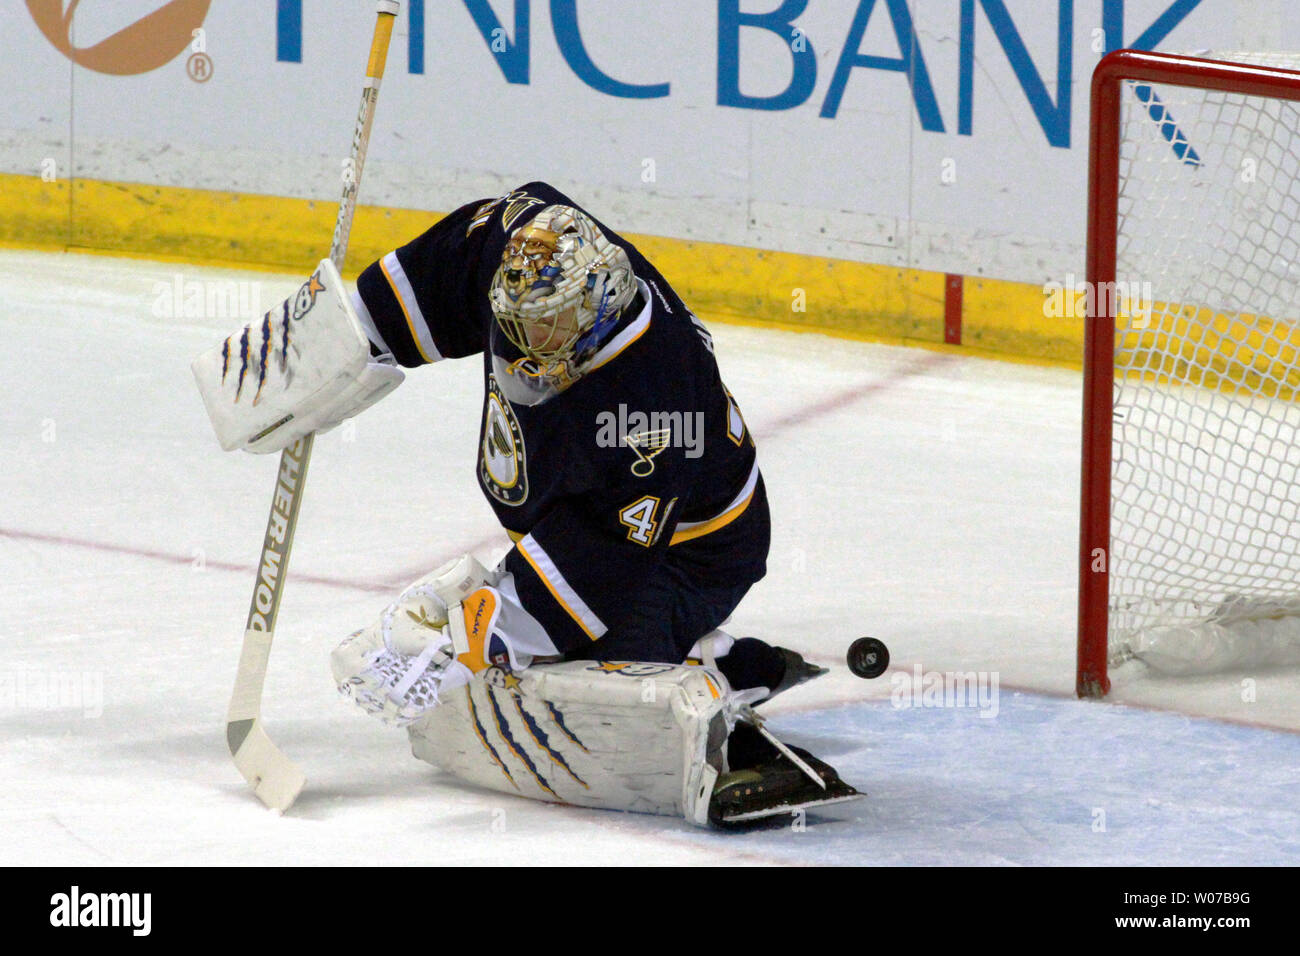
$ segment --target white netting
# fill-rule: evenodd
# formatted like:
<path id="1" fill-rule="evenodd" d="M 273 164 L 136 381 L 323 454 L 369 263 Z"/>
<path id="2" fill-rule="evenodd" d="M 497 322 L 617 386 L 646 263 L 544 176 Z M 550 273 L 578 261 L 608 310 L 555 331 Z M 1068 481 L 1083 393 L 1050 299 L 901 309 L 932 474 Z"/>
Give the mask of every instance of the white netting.
<path id="1" fill-rule="evenodd" d="M 1133 294 L 1116 327 L 1109 633 L 1112 661 L 1137 656 L 1156 668 L 1179 673 L 1204 673 L 1248 666 L 1300 663 L 1300 277 L 1300 103 L 1129 81 L 1123 90 L 1118 285 Z M 1300 70 L 1300 55 L 1215 53 L 1211 56 Z"/>

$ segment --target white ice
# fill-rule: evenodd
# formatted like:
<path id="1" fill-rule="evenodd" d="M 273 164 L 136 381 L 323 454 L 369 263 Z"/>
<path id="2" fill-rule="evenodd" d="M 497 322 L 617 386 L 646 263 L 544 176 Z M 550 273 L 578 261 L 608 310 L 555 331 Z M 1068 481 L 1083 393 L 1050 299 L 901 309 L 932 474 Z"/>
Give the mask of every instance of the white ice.
<path id="1" fill-rule="evenodd" d="M 374 617 L 398 587 L 466 549 L 494 559 L 507 545 L 473 479 L 482 372 L 476 359 L 416 371 L 390 399 L 317 442 L 265 694 L 267 730 L 308 772 L 307 791 L 286 817 L 274 817 L 251 796 L 224 749 L 224 721 L 276 460 L 219 452 L 190 377 L 189 360 L 238 324 L 232 318 L 176 319 L 157 314 L 160 284 L 210 279 L 254 283 L 264 308 L 296 288 L 299 277 L 70 254 L 0 251 L 0 740 L 0 864 L 547 863 L 1173 864 L 1300 863 L 1300 672 L 1255 675 L 1253 700 L 1238 676 L 1192 680 L 1122 679 L 1107 704 L 1072 699 L 1080 389 L 1078 372 L 714 323 L 721 369 L 756 435 L 775 522 L 768 577 L 753 589 L 728 628 L 803 649 L 834 673 L 773 703 L 773 728 L 832 761 L 867 797 L 808 820 L 806 827 L 745 835 L 715 835 L 670 819 L 535 804 L 463 787 L 410 756 L 404 735 L 370 720 L 334 693 L 326 659 L 335 642 Z M 901 706 L 915 672 L 974 672 L 997 682 L 997 696 L 968 707 Z M 852 677 L 842 663 L 847 644 L 866 633 L 888 641 L 896 669 L 873 683 Z"/>

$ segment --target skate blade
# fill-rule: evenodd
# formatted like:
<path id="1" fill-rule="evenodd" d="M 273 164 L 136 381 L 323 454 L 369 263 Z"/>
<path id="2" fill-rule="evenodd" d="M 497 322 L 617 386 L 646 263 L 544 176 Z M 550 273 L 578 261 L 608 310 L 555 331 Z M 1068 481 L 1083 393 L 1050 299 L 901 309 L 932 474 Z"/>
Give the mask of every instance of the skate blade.
<path id="1" fill-rule="evenodd" d="M 719 822 L 725 825 L 745 823 L 780 816 L 787 816 L 797 811 L 816 808 L 853 801 L 861 798 L 865 794 L 856 791 L 837 796 L 787 804 L 720 817 Z"/>

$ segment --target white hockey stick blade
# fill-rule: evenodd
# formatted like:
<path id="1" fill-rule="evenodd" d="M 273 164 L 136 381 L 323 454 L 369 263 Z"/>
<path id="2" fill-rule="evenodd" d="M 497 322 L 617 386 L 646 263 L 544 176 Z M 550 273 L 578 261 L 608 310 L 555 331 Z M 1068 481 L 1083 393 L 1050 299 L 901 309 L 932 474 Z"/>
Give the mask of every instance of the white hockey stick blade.
<path id="1" fill-rule="evenodd" d="M 269 808 L 282 812 L 290 808 L 307 782 L 303 771 L 277 748 L 263 729 L 260 719 L 253 718 L 229 722 L 227 726 L 228 739 L 232 741 L 241 733 L 244 737 L 237 747 L 232 747 L 232 755 L 237 768 L 252 787 L 257 797 Z"/>
<path id="2" fill-rule="evenodd" d="M 260 716 L 260 703 L 273 636 L 272 632 L 249 629 L 245 633 L 235 684 L 227 717 L 227 743 L 237 768 L 266 806 L 283 812 L 291 806 L 305 784 L 305 775 L 270 739 L 263 728 Z"/>

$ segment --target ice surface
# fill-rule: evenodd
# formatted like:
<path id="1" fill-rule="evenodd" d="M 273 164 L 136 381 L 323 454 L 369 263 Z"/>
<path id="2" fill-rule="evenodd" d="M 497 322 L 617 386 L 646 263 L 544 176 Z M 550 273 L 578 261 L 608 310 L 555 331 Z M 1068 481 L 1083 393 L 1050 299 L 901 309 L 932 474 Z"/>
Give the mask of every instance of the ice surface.
<path id="1" fill-rule="evenodd" d="M 169 285 L 203 280 L 251 283 L 263 308 L 295 289 L 301 278 L 85 255 L 0 251 L 0 732 L 0 863 L 857 863 L 1299 863 L 1300 672 L 1165 681 L 1121 675 L 1110 705 L 1072 701 L 1078 477 L 1079 373 L 714 323 L 720 365 L 756 436 L 775 521 L 769 574 L 739 608 L 730 629 L 799 647 L 835 671 L 773 704 L 773 728 L 829 759 L 870 796 L 809 819 L 807 827 L 741 836 L 704 833 L 675 820 L 546 806 L 469 790 L 410 757 L 405 738 L 342 702 L 331 685 L 326 657 L 335 642 L 376 615 L 393 591 L 446 558 L 472 549 L 491 561 L 508 545 L 473 481 L 481 386 L 477 359 L 416 371 L 392 397 L 316 444 L 263 707 L 270 735 L 308 772 L 307 790 L 289 815 L 277 819 L 253 799 L 227 756 L 223 726 L 276 460 L 219 452 L 189 373 L 189 360 L 238 324 L 232 317 L 168 318 L 160 304 Z M 916 669 L 998 678 L 997 700 L 970 707 L 899 707 Z M 873 683 L 854 679 L 841 664 L 849 641 L 867 632 L 888 641 L 897 669 Z"/>

